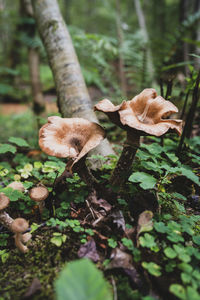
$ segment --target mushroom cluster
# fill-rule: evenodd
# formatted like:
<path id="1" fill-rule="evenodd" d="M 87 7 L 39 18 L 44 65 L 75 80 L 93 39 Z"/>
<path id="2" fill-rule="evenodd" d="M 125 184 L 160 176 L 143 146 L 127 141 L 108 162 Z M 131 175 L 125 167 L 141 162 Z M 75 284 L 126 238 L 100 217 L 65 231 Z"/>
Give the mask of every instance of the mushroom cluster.
<path id="1" fill-rule="evenodd" d="M 110 179 L 111 186 L 120 186 L 126 181 L 130 173 L 132 163 L 140 143 L 140 137 L 150 135 L 160 137 L 170 131 L 173 131 L 181 135 L 182 127 L 182 120 L 167 118 L 178 111 L 177 107 L 172 103 L 157 95 L 155 89 L 149 88 L 144 90 L 129 101 L 124 101 L 119 105 L 115 106 L 106 98 L 95 105 L 94 110 L 105 113 L 113 123 L 125 130 L 127 135 L 121 155 Z M 42 150 L 49 155 L 60 157 L 65 157 L 69 158 L 66 169 L 72 172 L 76 171 L 79 175 L 86 183 L 90 187 L 95 189 L 98 188 L 98 183 L 86 166 L 85 161 L 87 153 L 99 144 L 105 138 L 105 133 L 103 129 L 100 125 L 93 123 L 81 118 L 62 118 L 55 116 L 48 118 L 48 123 L 41 128 L 39 134 L 39 144 Z"/>
<path id="2" fill-rule="evenodd" d="M 27 246 L 26 246 L 22 243 L 26 243 L 31 239 L 32 235 L 29 233 L 24 233 L 28 228 L 28 223 L 25 219 L 21 218 L 14 219 L 8 215 L 5 210 L 9 206 L 10 200 L 4 193 L 0 193 L 0 223 L 10 230 L 15 233 L 14 237 L 16 246 L 21 252 L 26 253 L 28 250 Z M 25 190 L 23 184 L 20 182 L 15 181 L 6 186 L 16 190 L 18 190 L 22 192 Z"/>
<path id="3" fill-rule="evenodd" d="M 106 98 L 95 105 L 94 109 L 101 112 L 105 113 L 113 123 L 117 125 L 126 131 L 127 135 L 126 141 L 125 141 L 122 153 L 115 169 L 111 177 L 110 182 L 111 184 L 116 186 L 123 183 L 128 178 L 133 160 L 140 143 L 140 137 L 148 135 L 160 137 L 169 131 L 174 131 L 180 135 L 182 131 L 182 121 L 175 119 L 165 119 L 172 114 L 178 112 L 177 107 L 172 103 L 157 95 L 155 89 L 150 88 L 148 89 L 144 89 L 140 94 L 135 96 L 131 101 L 124 101 L 119 105 L 115 106 Z"/>

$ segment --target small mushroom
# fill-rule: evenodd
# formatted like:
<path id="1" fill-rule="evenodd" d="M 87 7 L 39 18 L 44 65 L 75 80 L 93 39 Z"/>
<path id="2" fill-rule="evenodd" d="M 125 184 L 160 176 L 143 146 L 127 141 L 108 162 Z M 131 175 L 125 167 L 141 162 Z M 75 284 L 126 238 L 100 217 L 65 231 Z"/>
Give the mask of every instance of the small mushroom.
<path id="1" fill-rule="evenodd" d="M 6 187 L 9 187 L 15 190 L 17 190 L 23 192 L 25 191 L 25 189 L 22 183 L 17 181 L 15 181 L 11 183 Z"/>
<path id="2" fill-rule="evenodd" d="M 182 120 L 168 119 L 165 118 L 178 111 L 177 107 L 169 101 L 167 101 L 156 93 L 155 89 L 144 89 L 141 93 L 129 101 L 124 101 L 119 105 L 115 106 L 106 98 L 95 105 L 94 109 L 105 113 L 111 121 L 123 129 L 127 132 L 127 136 L 122 153 L 115 169 L 112 174 L 110 181 L 112 185 L 118 186 L 125 181 L 129 175 L 132 163 L 140 143 L 140 136 L 150 135 L 157 136 L 162 136 L 170 130 L 172 130 L 181 135 L 182 127 Z"/>
<path id="3" fill-rule="evenodd" d="M 24 241 L 26 237 L 24 237 L 23 232 L 27 230 L 29 226 L 28 222 L 24 219 L 22 218 L 18 218 L 14 220 L 11 225 L 11 230 L 16 234 L 14 235 L 15 243 L 16 247 L 22 252 L 24 253 L 28 252 L 28 247 L 23 244 L 23 240 Z"/>
<path id="4" fill-rule="evenodd" d="M 45 199 L 48 197 L 49 193 L 48 189 L 44 186 L 39 186 L 32 188 L 29 193 L 30 198 L 34 201 L 37 202 L 39 208 L 40 214 L 42 214 L 44 206 L 45 206 Z"/>
<path id="5" fill-rule="evenodd" d="M 62 157 L 71 158 L 66 167 L 71 171 L 76 171 L 83 180 L 92 188 L 96 183 L 96 179 L 92 175 L 88 169 L 85 164 L 85 159 L 88 152 L 97 146 L 103 140 L 105 136 L 105 132 L 101 126 L 97 124 L 81 118 L 62 118 L 57 116 L 53 116 L 48 118 L 48 123 L 41 128 L 39 132 L 39 144 L 42 150 L 49 155 L 58 157 Z"/>
<path id="6" fill-rule="evenodd" d="M 1 192 L 0 195 L 0 223 L 1 223 L 6 227 L 7 227 L 9 230 L 11 225 L 13 221 L 13 219 L 8 215 L 9 214 L 5 212 L 5 209 L 9 206 L 10 200 L 5 194 Z"/>

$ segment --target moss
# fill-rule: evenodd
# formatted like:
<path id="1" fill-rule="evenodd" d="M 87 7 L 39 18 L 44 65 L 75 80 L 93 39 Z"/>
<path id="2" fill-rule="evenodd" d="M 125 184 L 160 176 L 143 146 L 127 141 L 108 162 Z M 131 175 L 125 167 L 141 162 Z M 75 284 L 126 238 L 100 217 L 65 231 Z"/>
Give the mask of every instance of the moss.
<path id="1" fill-rule="evenodd" d="M 54 299 L 54 294 L 53 283 L 58 273 L 66 261 L 72 260 L 76 258 L 77 248 L 76 243 L 64 244 L 59 248 L 49 242 L 52 236 L 53 230 L 49 229 L 47 231 L 43 231 L 41 235 L 33 234 L 31 245 L 29 245 L 29 251 L 26 255 L 21 253 L 15 248 L 9 252 L 9 257 L 5 263 L 0 266 L 2 275 L 0 279 L 0 287 L 2 299 L 7 300 L 16 299 L 14 300 L 22 299 L 27 290 L 31 284 L 34 278 L 38 278 L 42 287 L 31 299 L 37 300 L 50 299 Z M 73 233 L 72 235 L 70 241 L 74 239 Z"/>

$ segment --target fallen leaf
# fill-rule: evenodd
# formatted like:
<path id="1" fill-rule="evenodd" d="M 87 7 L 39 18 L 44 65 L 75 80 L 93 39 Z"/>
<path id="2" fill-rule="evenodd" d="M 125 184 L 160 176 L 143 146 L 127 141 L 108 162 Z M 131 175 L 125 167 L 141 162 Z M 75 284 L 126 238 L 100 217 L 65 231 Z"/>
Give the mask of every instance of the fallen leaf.
<path id="1" fill-rule="evenodd" d="M 117 224 L 116 225 L 118 229 L 123 229 L 121 230 L 125 231 L 125 222 L 124 217 L 122 211 L 118 210 L 114 210 L 109 216 L 110 218 L 111 216 L 113 220 L 113 224 Z"/>
<path id="2" fill-rule="evenodd" d="M 147 232 L 152 230 L 153 228 L 153 220 L 152 222 L 153 215 L 152 211 L 144 210 L 146 211 L 144 211 L 140 214 L 138 219 L 137 234 L 138 235 L 142 232 Z"/>
<path id="3" fill-rule="evenodd" d="M 96 244 L 94 240 L 94 239 L 91 238 L 90 240 L 79 248 L 78 255 L 79 258 L 86 257 L 90 259 L 94 262 L 97 262 L 100 258 L 96 248 Z"/>

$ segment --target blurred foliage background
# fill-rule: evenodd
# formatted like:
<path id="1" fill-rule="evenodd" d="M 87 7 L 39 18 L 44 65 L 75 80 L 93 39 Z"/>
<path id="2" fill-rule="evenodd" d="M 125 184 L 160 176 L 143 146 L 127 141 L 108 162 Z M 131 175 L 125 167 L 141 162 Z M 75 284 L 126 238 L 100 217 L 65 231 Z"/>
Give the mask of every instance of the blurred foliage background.
<path id="1" fill-rule="evenodd" d="M 173 90 L 166 96 L 173 101 L 182 110 L 188 92 L 194 87 L 195 78 L 200 65 L 200 0 L 151 0 L 147 1 L 133 0 L 81 0 L 77 1 L 67 0 L 58 0 L 60 8 L 64 19 L 69 29 L 80 63 L 82 71 L 92 99 L 94 102 L 105 97 L 119 103 L 124 97 L 129 99 L 146 87 L 155 87 L 164 97 L 173 84 Z M 37 52 L 39 63 L 39 79 L 47 113 L 56 113 L 56 93 L 53 79 L 45 51 L 39 36 L 34 18 L 26 14 L 24 7 L 24 0 L 0 0 L 0 96 L 1 128 L 0 133 L 3 141 L 7 138 L 10 126 L 17 131 L 16 124 L 16 114 L 12 123 L 6 124 L 13 118 L 12 113 L 17 114 L 18 108 L 17 104 L 24 104 L 30 108 L 32 107 L 32 96 L 30 71 L 31 65 L 30 51 L 33 50 Z M 188 111 L 192 96 L 189 92 L 184 113 Z M 31 117 L 24 120 L 27 125 L 33 128 Z M 24 110 L 18 112 L 24 115 Z M 8 113 L 10 117 L 5 117 Z"/>

